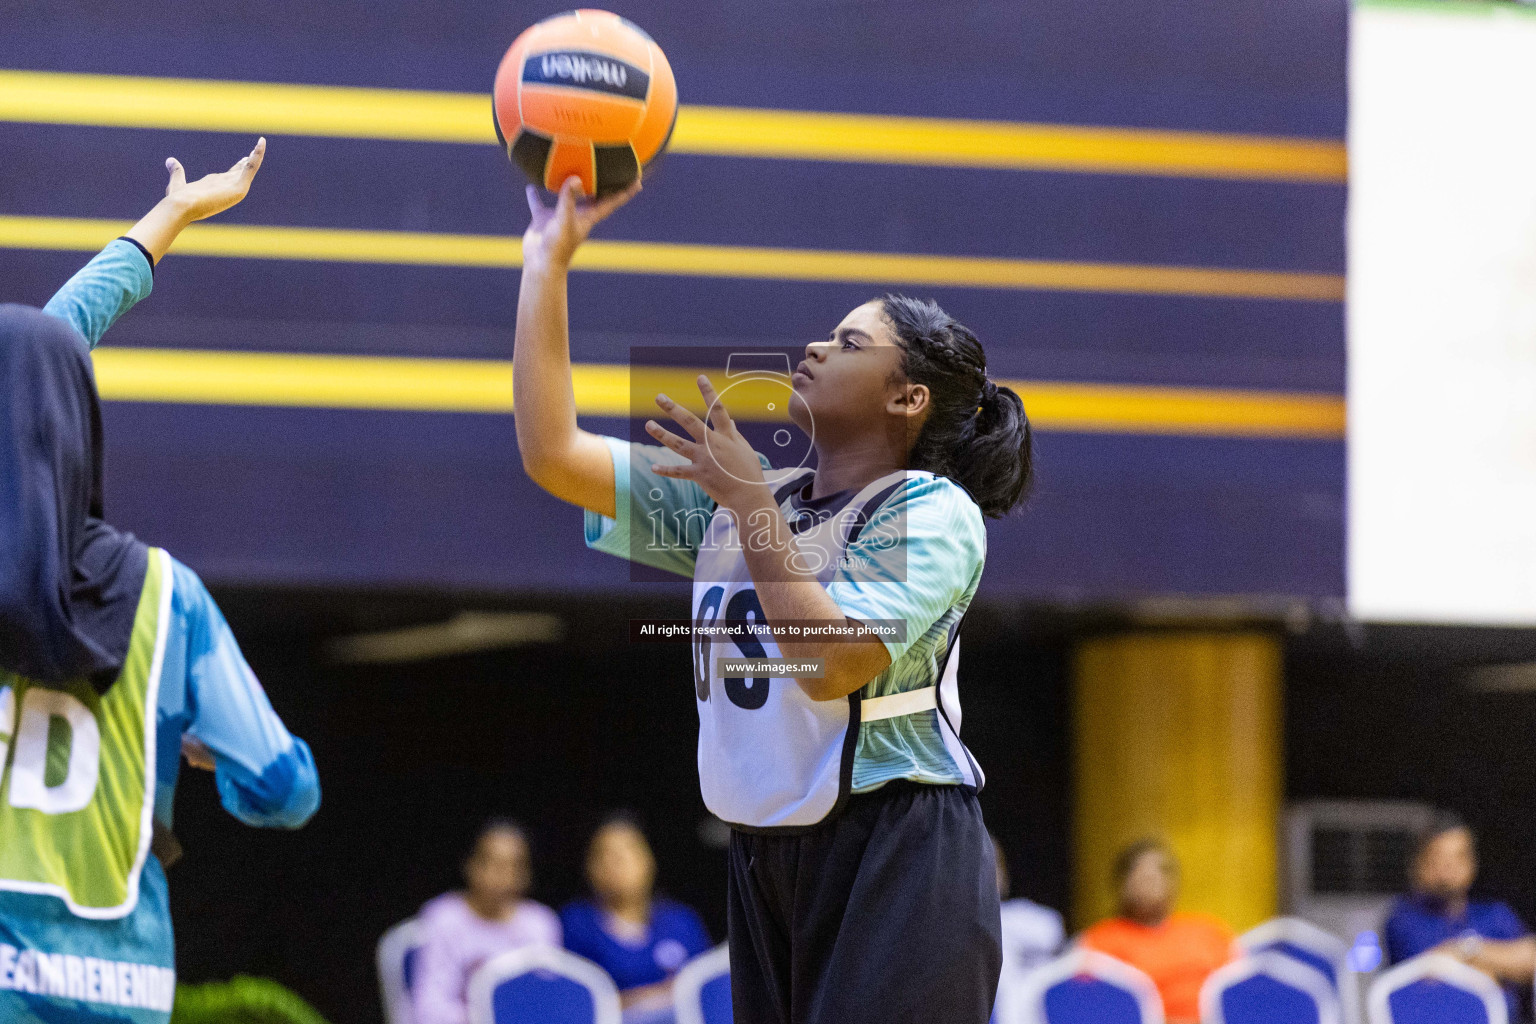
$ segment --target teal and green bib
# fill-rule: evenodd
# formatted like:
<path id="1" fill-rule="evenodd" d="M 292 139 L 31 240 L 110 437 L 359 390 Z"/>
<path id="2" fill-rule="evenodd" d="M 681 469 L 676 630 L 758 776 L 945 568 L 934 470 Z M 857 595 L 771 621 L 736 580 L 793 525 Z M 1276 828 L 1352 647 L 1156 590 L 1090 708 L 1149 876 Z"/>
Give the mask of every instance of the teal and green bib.
<path id="1" fill-rule="evenodd" d="M 172 588 L 170 558 L 163 550 L 151 549 L 124 668 L 111 687 L 100 696 L 87 680 L 49 686 L 0 671 L 0 861 L 0 890 L 51 895 L 62 899 L 74 915 L 94 920 L 126 917 L 137 904 L 139 877 L 150 846 L 155 783 L 156 715 Z"/>

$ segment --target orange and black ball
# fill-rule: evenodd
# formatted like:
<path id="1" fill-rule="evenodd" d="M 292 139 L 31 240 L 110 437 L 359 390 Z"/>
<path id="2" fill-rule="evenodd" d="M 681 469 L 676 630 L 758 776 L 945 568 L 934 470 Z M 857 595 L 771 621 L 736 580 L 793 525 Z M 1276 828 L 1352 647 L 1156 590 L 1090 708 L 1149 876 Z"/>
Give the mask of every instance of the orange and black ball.
<path id="1" fill-rule="evenodd" d="M 495 129 L 511 160 L 535 183 L 555 192 L 566 178 L 578 176 L 586 195 L 600 197 L 626 188 L 665 147 L 671 135 L 678 107 L 676 82 L 664 53 L 646 33 L 620 16 L 601 10 L 576 10 L 539 21 L 517 38 L 500 64 L 493 89 Z"/>

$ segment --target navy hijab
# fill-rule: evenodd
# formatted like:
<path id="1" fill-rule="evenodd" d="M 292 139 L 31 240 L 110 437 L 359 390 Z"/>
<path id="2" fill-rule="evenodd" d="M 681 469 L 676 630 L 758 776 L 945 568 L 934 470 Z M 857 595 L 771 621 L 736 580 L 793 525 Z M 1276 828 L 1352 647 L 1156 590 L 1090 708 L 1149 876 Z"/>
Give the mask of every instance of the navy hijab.
<path id="1" fill-rule="evenodd" d="M 147 546 L 103 521 L 101 415 L 87 342 L 73 327 L 32 307 L 0 303 L 0 667 L 47 684 L 86 678 L 101 692 L 112 684 L 124 664 L 148 563 Z"/>

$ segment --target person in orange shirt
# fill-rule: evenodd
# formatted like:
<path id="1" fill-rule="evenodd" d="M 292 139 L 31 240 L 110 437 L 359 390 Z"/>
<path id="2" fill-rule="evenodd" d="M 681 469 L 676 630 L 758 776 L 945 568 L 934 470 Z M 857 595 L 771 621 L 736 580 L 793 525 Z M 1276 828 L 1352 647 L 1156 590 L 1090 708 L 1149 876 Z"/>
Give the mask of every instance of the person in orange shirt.
<path id="1" fill-rule="evenodd" d="M 1078 945 L 1108 954 L 1141 970 L 1151 978 L 1161 996 L 1168 1024 L 1199 1024 L 1199 991 L 1207 976 L 1237 956 L 1234 932 L 1224 923 L 1209 915 L 1173 912 L 1179 889 L 1179 864 L 1169 848 L 1157 840 L 1143 840 L 1129 846 L 1116 860 L 1114 875 L 1118 901 L 1118 915 L 1090 927 L 1079 936 Z"/>

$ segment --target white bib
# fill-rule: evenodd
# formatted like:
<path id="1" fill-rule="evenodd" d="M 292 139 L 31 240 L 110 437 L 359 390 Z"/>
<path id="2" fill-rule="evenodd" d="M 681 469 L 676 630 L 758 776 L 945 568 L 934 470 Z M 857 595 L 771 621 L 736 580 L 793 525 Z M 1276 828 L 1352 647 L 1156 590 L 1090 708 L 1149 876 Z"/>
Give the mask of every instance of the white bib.
<path id="1" fill-rule="evenodd" d="M 831 814 L 848 793 L 858 733 L 859 692 L 840 700 L 812 701 L 793 677 L 719 678 L 715 669 L 720 658 L 781 658 L 772 637 L 755 635 L 732 639 L 695 638 L 693 647 L 696 696 L 700 719 L 698 765 L 703 798 L 710 811 L 728 823 L 755 828 L 792 828 L 812 826 Z M 750 577 L 734 515 L 718 508 L 712 516 L 698 552 L 694 577 L 692 617 L 696 625 L 708 625 L 724 620 L 763 623 L 765 616 Z M 864 486 L 838 513 L 796 534 L 811 569 L 824 584 L 832 578 L 847 547 L 879 503 L 907 478 L 902 470 Z M 811 475 L 809 470 L 778 489 L 781 500 L 805 484 Z M 910 708 L 895 704 L 881 710 L 881 718 L 923 710 L 920 698 Z M 786 513 L 793 526 L 795 512 Z"/>

